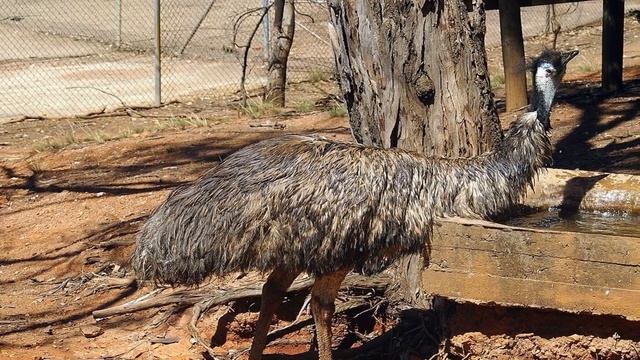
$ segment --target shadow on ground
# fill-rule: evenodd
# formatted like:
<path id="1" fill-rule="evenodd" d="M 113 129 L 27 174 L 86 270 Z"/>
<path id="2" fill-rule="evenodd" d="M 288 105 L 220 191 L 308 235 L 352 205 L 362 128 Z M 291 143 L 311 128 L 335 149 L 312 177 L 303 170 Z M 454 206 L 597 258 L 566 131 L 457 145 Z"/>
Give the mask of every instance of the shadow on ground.
<path id="1" fill-rule="evenodd" d="M 611 172 L 629 173 L 636 174 L 640 173 L 640 139 L 632 133 L 621 135 L 608 133 L 616 131 L 618 127 L 634 126 L 631 122 L 635 121 L 640 115 L 640 79 L 624 80 L 621 91 L 614 93 L 602 93 L 598 82 L 588 81 L 564 83 L 559 91 L 556 102 L 560 104 L 569 105 L 576 108 L 579 113 L 578 125 L 574 127 L 572 122 L 570 131 L 554 141 L 553 168 L 559 168 Z M 562 113 L 552 113 L 552 128 L 563 124 Z M 505 112 L 505 104 L 504 99 L 496 99 L 496 106 L 500 112 Z M 594 147 L 593 140 L 598 140 L 599 145 Z M 552 131 L 552 135 L 557 133 L 557 129 Z"/>
<path id="2" fill-rule="evenodd" d="M 571 105 L 579 109 L 580 113 L 578 124 L 574 129 L 555 144 L 553 157 L 554 161 L 554 167 L 562 168 L 612 172 L 630 172 L 637 173 L 640 169 L 640 138 L 634 137 L 629 139 L 612 137 L 606 145 L 596 148 L 590 142 L 594 138 L 636 119 L 640 114 L 640 102 L 637 98 L 640 94 L 640 79 L 624 81 L 622 90 L 615 94 L 605 94 L 593 88 L 593 84 L 586 83 L 578 85 L 561 93 L 558 102 Z M 636 100 L 628 100 L 629 96 Z"/>

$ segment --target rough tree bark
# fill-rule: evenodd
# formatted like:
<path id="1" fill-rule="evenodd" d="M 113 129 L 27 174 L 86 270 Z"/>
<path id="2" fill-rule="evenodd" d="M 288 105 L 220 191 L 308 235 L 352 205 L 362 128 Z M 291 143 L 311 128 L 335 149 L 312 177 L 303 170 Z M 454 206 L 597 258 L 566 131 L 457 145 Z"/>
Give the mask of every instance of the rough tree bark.
<path id="1" fill-rule="evenodd" d="M 273 5 L 275 13 L 274 21 L 271 34 L 271 51 L 268 62 L 268 82 L 265 100 L 281 107 L 285 107 L 285 93 L 288 57 L 292 45 L 295 32 L 295 13 L 294 0 L 275 0 Z"/>
<path id="2" fill-rule="evenodd" d="M 464 0 L 393 0 L 379 1 L 357 0 L 329 0 L 331 28 L 330 33 L 335 53 L 341 87 L 346 102 L 354 138 L 359 142 L 380 147 L 398 147 L 423 153 L 430 156 L 465 157 L 477 155 L 493 148 L 503 138 L 490 88 L 484 44 L 485 22 L 484 1 L 474 0 L 472 9 L 467 8 Z M 396 271 L 398 289 L 404 300 L 423 307 L 426 303 L 420 288 L 420 279 L 423 257 L 412 256 L 401 260 Z"/>

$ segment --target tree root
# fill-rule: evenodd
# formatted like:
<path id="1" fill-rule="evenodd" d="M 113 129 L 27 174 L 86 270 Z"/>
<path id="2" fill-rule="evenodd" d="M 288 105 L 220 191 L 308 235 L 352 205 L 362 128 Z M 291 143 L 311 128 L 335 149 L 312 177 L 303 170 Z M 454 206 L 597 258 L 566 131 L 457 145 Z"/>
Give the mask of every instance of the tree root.
<path id="1" fill-rule="evenodd" d="M 181 289 L 168 293 L 163 293 L 164 288 L 155 289 L 150 293 L 124 304 L 105 309 L 97 310 L 92 313 L 95 320 L 169 305 L 174 305 L 182 309 L 186 306 L 192 306 L 192 317 L 188 325 L 188 329 L 192 339 L 192 344 L 198 344 L 214 359 L 220 359 L 221 354 L 213 349 L 199 334 L 197 324 L 203 314 L 214 306 L 226 305 L 218 308 L 214 316 L 214 326 L 219 326 L 219 320 L 233 310 L 234 302 L 260 297 L 262 290 L 262 283 L 252 282 L 245 286 L 224 290 L 207 287 L 196 289 Z M 357 290 L 368 293 L 382 292 L 386 290 L 391 278 L 383 274 L 373 277 L 350 274 L 343 283 L 342 289 Z M 283 343 L 282 337 L 313 324 L 312 316 L 302 316 L 307 303 L 306 300 L 294 321 L 283 327 L 272 331 L 267 336 L 267 344 L 272 345 Z M 342 303 L 338 303 L 335 314 L 343 313 L 355 310 L 361 314 L 375 309 L 380 306 L 379 302 L 373 304 L 364 296 L 357 296 Z M 288 293 L 294 293 L 310 289 L 314 282 L 312 277 L 300 277 L 288 288 Z M 130 286 L 136 283 L 134 278 L 120 278 L 110 286 Z M 238 356 L 244 352 L 240 351 L 230 357 Z"/>
<path id="2" fill-rule="evenodd" d="M 194 305 L 205 300 L 210 301 L 210 306 L 225 304 L 232 301 L 242 300 L 250 298 L 260 297 L 262 290 L 262 284 L 226 290 L 196 289 L 183 289 L 175 291 L 169 294 L 156 296 L 144 300 L 140 299 L 135 301 L 105 309 L 97 310 L 92 313 L 93 317 L 97 319 L 130 313 L 152 308 L 174 304 L 187 305 Z M 365 277 L 360 275 L 350 274 L 344 281 L 342 288 L 349 288 L 370 289 L 378 291 L 384 291 L 389 283 L 390 279 L 384 276 L 372 277 Z M 308 289 L 313 285 L 314 279 L 309 277 L 297 278 L 288 290 L 289 293 L 296 292 Z"/>
<path id="3" fill-rule="evenodd" d="M 192 339 L 201 346 L 215 359 L 217 359 L 215 352 L 201 337 L 197 328 L 197 323 L 202 314 L 208 310 L 213 304 L 213 299 L 208 299 L 197 303 L 193 306 L 192 313 L 192 318 L 188 326 Z M 219 309 L 214 316 L 214 323 L 216 326 L 221 318 L 233 310 L 234 301 Z"/>

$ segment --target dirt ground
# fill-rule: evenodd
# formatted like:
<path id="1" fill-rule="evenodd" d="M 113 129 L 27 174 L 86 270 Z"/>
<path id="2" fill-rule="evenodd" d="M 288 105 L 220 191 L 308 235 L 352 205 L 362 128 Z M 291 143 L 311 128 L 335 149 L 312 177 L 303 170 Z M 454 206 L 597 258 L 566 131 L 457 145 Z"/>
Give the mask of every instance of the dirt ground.
<path id="1" fill-rule="evenodd" d="M 338 91 L 332 83 L 322 81 L 291 86 L 289 109 L 278 112 L 258 104 L 240 110 L 197 101 L 174 104 L 158 109 L 100 115 L 90 118 L 33 120 L 4 124 L 0 130 L 0 227 L 3 236 L 0 245 L 0 359 L 189 359 L 212 358 L 199 344 L 194 344 L 187 328 L 192 312 L 183 306 L 166 306 L 97 321 L 91 317 L 92 311 L 131 301 L 155 290 L 150 284 L 136 289 L 127 283 L 127 261 L 137 229 L 172 188 L 193 180 L 227 154 L 252 142 L 287 133 L 320 133 L 332 138 L 350 139 L 349 127 L 334 96 Z M 555 167 L 640 174 L 640 25 L 630 22 L 626 30 L 625 89 L 613 97 L 598 93 L 598 75 L 590 59 L 598 58 L 597 26 L 585 28 L 572 35 L 584 55 L 572 64 L 552 117 Z M 451 320 L 451 359 L 640 359 L 640 323 L 612 317 L 562 313 L 550 310 L 532 310 L 456 304 Z M 200 334 L 216 356 L 227 358 L 239 354 L 249 345 L 259 304 L 259 299 L 210 309 L 198 324 Z M 342 347 L 356 347 L 395 327 L 394 320 L 373 309 L 354 325 L 352 313 L 336 319 L 337 336 Z M 266 349 L 272 359 L 312 359 L 312 327 L 307 326 Z M 273 326 L 282 327 L 296 317 L 305 295 L 290 297 Z M 251 273 L 242 278 L 213 279 L 210 288 L 225 288 L 255 281 L 260 275 Z M 515 115 L 502 113 L 503 126 L 507 126 Z M 499 106 L 501 90 L 496 90 Z"/>

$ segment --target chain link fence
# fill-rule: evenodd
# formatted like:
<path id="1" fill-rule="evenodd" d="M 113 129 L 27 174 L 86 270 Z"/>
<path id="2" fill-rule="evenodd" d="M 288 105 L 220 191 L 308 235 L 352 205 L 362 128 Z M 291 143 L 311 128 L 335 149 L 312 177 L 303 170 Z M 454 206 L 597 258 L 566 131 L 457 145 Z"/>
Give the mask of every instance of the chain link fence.
<path id="1" fill-rule="evenodd" d="M 69 116 L 127 106 L 151 105 L 156 99 L 154 80 L 155 23 L 154 21 L 154 0 L 2 0 L 0 10 L 0 102 L 0 121 L 23 116 Z M 269 0 L 161 0 L 160 27 L 162 50 L 162 102 L 198 97 L 209 98 L 232 94 L 239 89 L 243 48 L 261 18 L 262 10 Z M 324 0 L 296 0 L 296 33 L 289 61 L 289 81 L 301 81 L 320 76 L 325 79 L 334 72 L 334 60 L 327 33 L 327 8 Z M 602 17 L 602 1 L 589 1 L 576 4 L 555 5 L 555 18 L 547 6 L 523 8 L 523 30 L 526 38 L 552 29 L 552 19 L 557 19 L 562 31 L 597 21 Z M 264 86 L 266 79 L 266 58 L 268 51 L 270 18 L 259 24 L 249 52 L 247 89 Z M 499 46 L 500 40 L 497 11 L 487 13 L 487 48 Z M 636 5 L 639 1 L 626 1 Z"/>
<path id="2" fill-rule="evenodd" d="M 155 30 L 153 0 L 4 0 L 0 11 L 0 41 L 4 44 L 0 51 L 0 120 L 26 116 L 68 116 L 128 106 L 149 105 L 155 102 L 154 72 Z M 193 97 L 212 97 L 232 94 L 239 89 L 242 67 L 243 48 L 261 17 L 263 8 L 268 2 L 260 0 L 161 0 L 160 27 L 162 50 L 162 102 Z M 302 81 L 318 74 L 331 74 L 335 65 L 327 33 L 327 11 L 325 1 L 297 0 L 296 5 L 296 34 L 289 61 L 289 81 Z M 249 52 L 246 85 L 248 89 L 262 87 L 266 82 L 266 64 L 271 18 L 266 18 L 258 27 Z"/>

